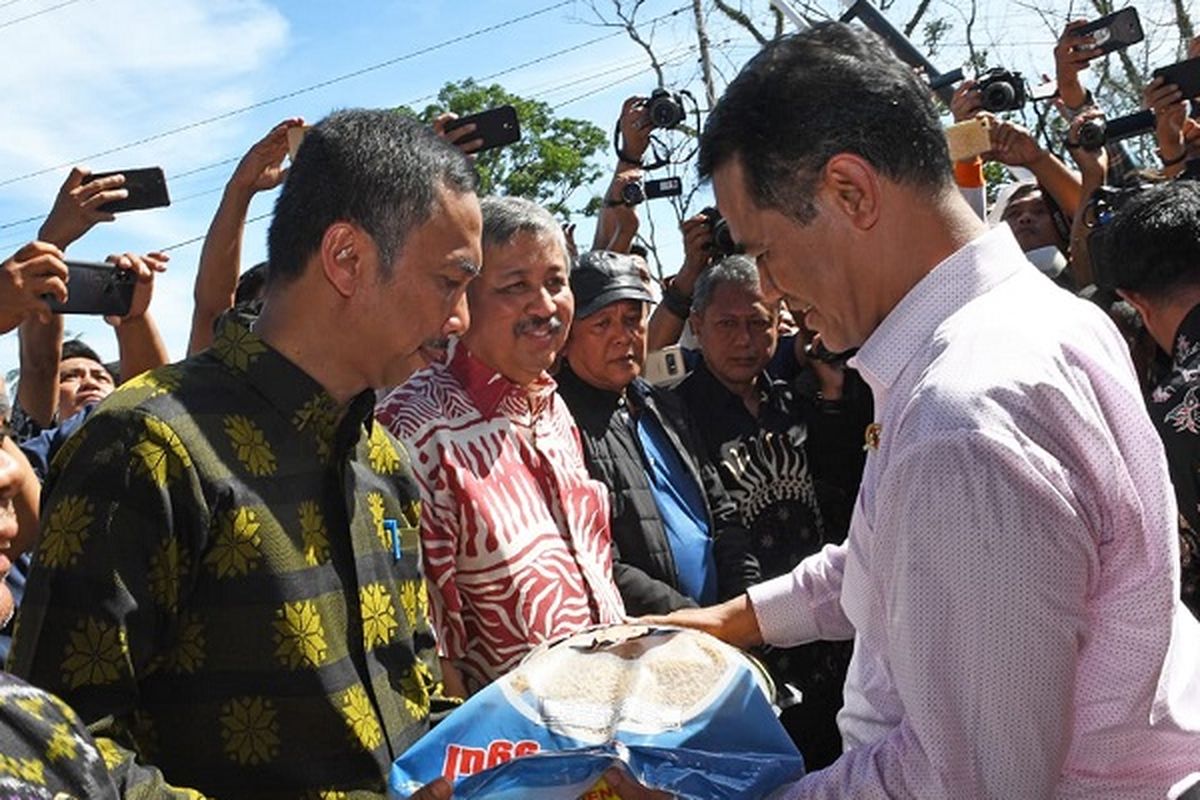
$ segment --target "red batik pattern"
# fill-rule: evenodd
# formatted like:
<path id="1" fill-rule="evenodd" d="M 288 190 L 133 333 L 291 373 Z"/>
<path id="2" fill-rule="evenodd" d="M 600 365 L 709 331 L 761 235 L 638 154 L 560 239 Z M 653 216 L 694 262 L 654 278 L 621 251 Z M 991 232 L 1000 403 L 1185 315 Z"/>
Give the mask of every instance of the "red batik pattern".
<path id="1" fill-rule="evenodd" d="M 526 389 L 519 388 L 474 359 L 460 345 L 450 363 L 424 370 L 387 396 L 377 407 L 377 417 L 409 447 L 422 495 L 421 532 L 422 556 L 441 653 L 459 665 L 472 692 L 511 669 L 533 646 L 594 624 L 621 621 L 625 610 L 612 578 L 607 488 L 587 475 L 577 430 L 551 379 L 545 378 Z"/>

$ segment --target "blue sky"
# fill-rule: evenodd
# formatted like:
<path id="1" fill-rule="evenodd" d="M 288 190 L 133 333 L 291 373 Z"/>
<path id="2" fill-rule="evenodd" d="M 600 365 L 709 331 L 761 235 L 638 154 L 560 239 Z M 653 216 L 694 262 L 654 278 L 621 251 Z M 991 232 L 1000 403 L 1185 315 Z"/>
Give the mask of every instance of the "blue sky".
<path id="1" fill-rule="evenodd" d="M 598 27 L 588 3 L 576 0 L 516 23 L 409 58 L 416 51 L 556 5 L 555 0 L 472 2 L 365 0 L 277 3 L 255 0 L 0 0 L 0 97 L 0 251 L 6 256 L 34 237 L 38 223 L 21 221 L 46 214 L 70 163 L 82 163 L 96 171 L 155 165 L 164 167 L 174 204 L 168 209 L 129 213 L 96 228 L 69 252 L 78 260 L 102 260 L 108 253 L 158 249 L 202 237 L 237 158 L 280 119 L 299 115 L 312 122 L 336 107 L 425 105 L 445 82 L 470 77 L 483 78 L 532 60 L 538 62 L 495 79 L 511 91 L 550 102 L 561 114 L 589 119 L 609 130 L 625 96 L 648 92 L 655 84 L 645 55 L 620 32 Z M 191 314 L 191 295 L 200 242 L 172 248 L 170 271 L 160 279 L 152 308 L 173 357 L 183 357 Z M 647 0 L 641 14 L 644 19 L 687 8 L 654 30 L 656 49 L 673 57 L 668 82 L 699 91 L 689 4 L 684 0 Z M 1053 40 L 1027 5 L 995 2 L 980 4 L 993 15 L 991 36 L 1006 47 L 1040 52 L 1046 69 Z M 750 38 L 713 16 L 714 61 L 722 84 L 756 50 Z M 104 357 L 115 357 L 115 338 L 101 320 L 75 316 L 67 319 L 68 330 L 81 333 Z M 682 250 L 670 235 L 674 219 L 663 208 L 654 215 L 668 275 Z M 244 266 L 263 259 L 267 219 L 247 226 Z M 17 366 L 16 334 L 0 336 L 0 370 Z M 250 217 L 269 213 L 274 193 L 260 195 L 250 209 Z M 390 61 L 395 62 L 308 92 L 306 88 Z M 913 3 L 897 2 L 894 20 L 903 21 Z M 592 222 L 580 221 L 580 242 L 590 241 Z M 942 63 L 960 60 L 960 54 L 948 53 Z M 692 208 L 706 204 L 703 192 Z M 819 4 L 837 12 L 836 2 Z"/>

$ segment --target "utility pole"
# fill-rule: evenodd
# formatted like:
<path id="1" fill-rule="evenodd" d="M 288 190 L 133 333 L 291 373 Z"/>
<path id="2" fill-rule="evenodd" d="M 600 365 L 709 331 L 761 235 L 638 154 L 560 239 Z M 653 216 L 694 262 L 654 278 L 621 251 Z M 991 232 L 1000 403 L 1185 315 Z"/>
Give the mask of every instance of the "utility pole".
<path id="1" fill-rule="evenodd" d="M 702 7 L 702 0 L 692 0 L 692 5 L 698 38 L 700 59 L 702 70 L 702 77 L 705 87 L 707 109 L 711 110 L 716 104 L 716 92 L 713 78 L 709 47 L 709 42 Z"/>

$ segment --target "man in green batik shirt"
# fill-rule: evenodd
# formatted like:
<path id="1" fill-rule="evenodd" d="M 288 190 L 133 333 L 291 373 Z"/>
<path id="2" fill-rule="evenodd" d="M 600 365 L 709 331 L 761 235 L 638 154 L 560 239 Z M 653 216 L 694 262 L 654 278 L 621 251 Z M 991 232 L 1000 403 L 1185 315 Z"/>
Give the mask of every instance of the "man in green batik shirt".
<path id="1" fill-rule="evenodd" d="M 416 551 L 417 492 L 403 448 L 372 418 L 373 388 L 390 385 L 429 340 L 464 330 L 468 322 L 463 290 L 480 263 L 480 217 L 473 171 L 462 155 L 422 126 L 389 112 L 341 111 L 308 132 L 277 202 L 269 236 L 269 277 L 263 308 L 255 322 L 229 314 L 209 351 L 131 381 L 111 396 L 62 450 L 47 483 L 41 539 L 13 646 L 12 671 L 64 698 L 90 727 L 124 797 L 379 797 L 392 760 L 426 730 L 436 675 L 420 658 L 432 645 Z"/>

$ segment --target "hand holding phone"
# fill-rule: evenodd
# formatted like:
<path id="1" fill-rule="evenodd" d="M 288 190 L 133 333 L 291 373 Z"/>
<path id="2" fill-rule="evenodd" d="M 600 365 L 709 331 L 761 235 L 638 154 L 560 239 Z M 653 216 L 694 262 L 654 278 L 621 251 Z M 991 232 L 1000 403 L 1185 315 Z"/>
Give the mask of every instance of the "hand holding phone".
<path id="1" fill-rule="evenodd" d="M 169 206 L 170 202 L 163 171 L 160 167 L 150 167 L 97 173 L 93 173 L 85 177 L 83 181 L 84 185 L 97 181 L 121 175 L 125 178 L 122 186 L 126 193 L 124 198 L 111 200 L 96 207 L 100 211 L 113 213 Z"/>
<path id="2" fill-rule="evenodd" d="M 442 126 L 442 134 L 449 141 L 462 149 L 465 153 L 472 154 L 508 145 L 519 141 L 521 137 L 519 123 L 515 108 L 509 104 L 474 114 L 445 121 Z M 455 136 L 454 133 L 467 126 L 474 126 L 472 131 Z"/>
<path id="3" fill-rule="evenodd" d="M 130 270 L 119 268 L 111 264 L 89 262 L 65 261 L 70 276 L 67 285 L 67 297 L 65 302 L 50 294 L 44 297 L 52 312 L 60 314 L 82 314 L 124 317 L 130 311 L 138 277 Z"/>
<path id="4" fill-rule="evenodd" d="M 954 124 L 945 129 L 946 137 L 951 159 L 955 161 L 962 161 L 972 159 L 991 150 L 992 145 L 990 133 L 992 124 L 989 116 L 979 115 Z"/>
<path id="5" fill-rule="evenodd" d="M 24 246 L 0 264 L 0 332 L 11 330 L 31 315 L 47 323 L 51 316 L 43 298 L 50 297 L 64 300 L 67 296 L 66 283 L 69 271 L 62 260 L 63 254 L 55 245 L 42 241 L 35 241 Z"/>
<path id="6" fill-rule="evenodd" d="M 1200 96 L 1200 56 L 1154 70 L 1152 78 L 1164 77 L 1164 84 L 1171 84 L 1177 86 L 1184 100 Z"/>

